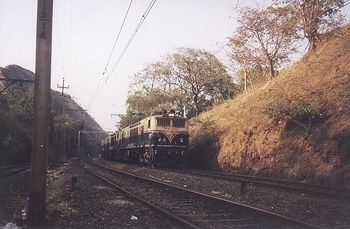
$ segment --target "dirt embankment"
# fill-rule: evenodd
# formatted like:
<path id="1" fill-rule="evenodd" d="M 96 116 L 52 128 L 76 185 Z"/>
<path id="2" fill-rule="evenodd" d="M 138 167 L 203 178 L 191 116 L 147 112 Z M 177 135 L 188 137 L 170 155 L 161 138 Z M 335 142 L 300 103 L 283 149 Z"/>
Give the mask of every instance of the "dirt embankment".
<path id="1" fill-rule="evenodd" d="M 301 60 L 283 72 L 276 78 L 257 89 L 225 103 L 203 114 L 196 119 L 192 120 L 190 132 L 192 153 L 201 150 L 201 155 L 212 160 L 209 166 L 218 169 L 255 175 L 265 175 L 296 180 L 332 185 L 340 185 L 350 187 L 350 24 L 324 36 L 316 51 L 308 54 Z"/>

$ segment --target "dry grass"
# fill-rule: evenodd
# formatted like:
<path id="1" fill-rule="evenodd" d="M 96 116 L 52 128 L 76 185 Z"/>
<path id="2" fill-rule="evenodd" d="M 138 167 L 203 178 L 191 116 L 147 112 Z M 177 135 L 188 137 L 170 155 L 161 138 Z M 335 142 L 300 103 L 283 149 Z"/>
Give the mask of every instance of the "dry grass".
<path id="1" fill-rule="evenodd" d="M 308 54 L 300 61 L 281 73 L 279 77 L 247 94 L 243 94 L 232 100 L 220 105 L 192 120 L 190 131 L 192 152 L 201 152 L 204 158 L 213 160 L 208 163 L 214 168 L 230 171 L 236 171 L 247 174 L 269 175 L 297 180 L 305 180 L 320 183 L 337 183 L 346 181 L 350 187 L 350 177 L 349 173 L 350 159 L 350 25 L 326 35 L 315 53 Z M 198 151 L 203 149 L 203 143 L 206 143 L 205 151 Z"/>

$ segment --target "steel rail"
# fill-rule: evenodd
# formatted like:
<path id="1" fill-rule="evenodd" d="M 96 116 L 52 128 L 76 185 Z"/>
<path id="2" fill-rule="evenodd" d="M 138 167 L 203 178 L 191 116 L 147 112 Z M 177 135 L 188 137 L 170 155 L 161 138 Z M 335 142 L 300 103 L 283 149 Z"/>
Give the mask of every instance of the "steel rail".
<path id="1" fill-rule="evenodd" d="M 182 228 L 199 229 L 198 227 L 180 218 L 161 208 L 141 198 L 136 195 L 129 192 L 118 185 L 107 179 L 94 172 L 94 171 L 84 166 L 83 166 L 82 162 L 79 162 L 82 167 L 87 171 L 105 182 L 124 193 L 134 199 L 135 199 L 155 211 L 163 215 L 169 219 L 176 225 Z M 103 168 L 107 169 L 109 169 L 104 167 L 97 164 L 95 164 Z"/>
<path id="2" fill-rule="evenodd" d="M 90 161 L 90 163 L 113 172 L 122 173 L 131 177 L 138 180 L 145 180 L 149 182 L 155 183 L 155 184 L 170 188 L 175 189 L 181 192 L 186 193 L 199 198 L 205 199 L 208 201 L 213 201 L 219 204 L 230 206 L 238 207 L 242 209 L 242 210 L 254 212 L 254 214 L 260 215 L 260 216 L 271 220 L 275 223 L 279 223 L 282 226 L 300 228 L 312 228 L 319 229 L 323 227 L 318 226 L 314 225 L 288 217 L 254 207 L 236 202 L 205 194 L 194 191 L 189 190 L 159 181 L 143 177 L 138 176 L 127 172 L 104 166 L 98 163 Z"/>
<path id="3" fill-rule="evenodd" d="M 180 173 L 184 173 L 206 177 L 218 178 L 224 180 L 232 181 L 240 183 L 244 185 L 248 183 L 254 184 L 262 186 L 271 187 L 281 188 L 289 190 L 293 190 L 311 194 L 314 194 L 326 196 L 343 199 L 350 199 L 350 189 L 340 188 L 311 184 L 282 180 L 275 179 L 271 178 L 258 177 L 243 175 L 232 174 L 216 172 L 210 172 L 199 170 L 200 171 L 192 170 L 177 170 L 161 168 L 163 170 Z"/>

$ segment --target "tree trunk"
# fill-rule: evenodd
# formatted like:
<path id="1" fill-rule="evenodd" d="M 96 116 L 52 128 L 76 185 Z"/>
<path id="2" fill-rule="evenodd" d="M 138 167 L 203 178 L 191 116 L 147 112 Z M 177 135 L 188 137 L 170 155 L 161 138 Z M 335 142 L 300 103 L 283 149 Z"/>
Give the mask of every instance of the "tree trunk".
<path id="1" fill-rule="evenodd" d="M 198 95 L 196 94 L 195 93 L 193 101 L 194 103 L 195 112 L 195 116 L 197 117 L 199 113 L 198 100 Z"/>
<path id="2" fill-rule="evenodd" d="M 267 60 L 268 64 L 267 62 L 268 66 L 268 80 L 272 80 L 275 76 L 275 72 L 272 60 L 268 58 Z"/>
<path id="3" fill-rule="evenodd" d="M 247 86 L 247 72 L 245 67 L 244 70 L 244 90 L 247 94 L 248 93 Z"/>
<path id="4" fill-rule="evenodd" d="M 315 51 L 317 46 L 316 43 L 317 38 L 312 36 L 311 36 L 307 37 L 307 38 L 309 42 L 309 44 L 308 51 L 311 52 Z"/>

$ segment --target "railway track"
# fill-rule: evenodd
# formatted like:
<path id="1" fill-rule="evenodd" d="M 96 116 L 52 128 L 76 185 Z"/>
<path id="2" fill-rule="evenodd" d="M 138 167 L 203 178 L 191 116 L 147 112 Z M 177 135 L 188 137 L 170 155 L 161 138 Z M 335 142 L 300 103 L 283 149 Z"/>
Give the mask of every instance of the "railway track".
<path id="1" fill-rule="evenodd" d="M 201 193 L 192 191 L 151 179 L 141 177 L 94 163 L 88 165 L 85 169 L 94 174 L 105 179 L 108 183 L 118 186 L 126 192 L 133 198 L 140 198 L 143 202 L 152 204 L 152 208 L 159 208 L 162 210 L 156 210 L 169 217 L 181 227 L 192 228 L 284 228 L 319 228 L 319 227 L 273 213 L 231 201 Z"/>
<path id="2" fill-rule="evenodd" d="M 8 178 L 9 177 L 17 174 L 26 170 L 30 169 L 30 165 L 28 164 L 17 164 L 19 165 L 15 165 L 3 167 L 0 168 L 0 179 Z"/>
<path id="3" fill-rule="evenodd" d="M 297 191 L 303 193 L 307 193 L 313 195 L 321 195 L 325 197 L 332 198 L 337 198 L 341 199 L 350 200 L 350 189 L 326 186 L 311 184 L 282 180 L 267 178 L 250 176 L 231 174 L 216 172 L 211 172 L 195 170 L 183 170 L 163 169 L 162 170 L 175 172 L 179 173 L 183 173 L 206 177 L 231 181 L 240 183 L 241 187 L 241 192 L 244 192 L 245 187 L 248 185 L 252 185 L 272 187 L 292 191 Z"/>

